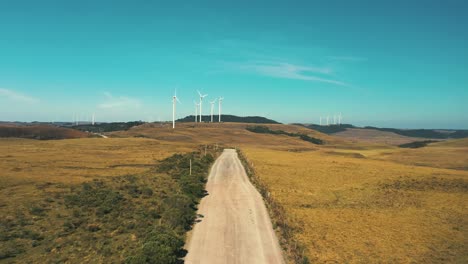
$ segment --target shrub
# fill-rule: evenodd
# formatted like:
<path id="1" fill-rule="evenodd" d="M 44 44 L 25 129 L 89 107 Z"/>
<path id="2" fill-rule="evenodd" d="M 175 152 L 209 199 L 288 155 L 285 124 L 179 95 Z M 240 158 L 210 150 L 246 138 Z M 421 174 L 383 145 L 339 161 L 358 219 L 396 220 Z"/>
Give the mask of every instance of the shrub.
<path id="1" fill-rule="evenodd" d="M 45 209 L 41 207 L 34 206 L 30 208 L 30 213 L 37 216 L 44 216 L 45 214 Z"/>

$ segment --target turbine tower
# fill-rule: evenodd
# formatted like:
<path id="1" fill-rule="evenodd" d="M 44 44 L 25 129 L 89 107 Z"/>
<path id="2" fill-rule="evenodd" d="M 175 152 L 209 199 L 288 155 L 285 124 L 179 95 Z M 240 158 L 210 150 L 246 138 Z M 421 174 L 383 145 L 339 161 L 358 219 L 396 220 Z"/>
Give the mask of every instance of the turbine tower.
<path id="1" fill-rule="evenodd" d="M 201 91 L 197 91 L 200 97 L 200 106 L 199 104 L 200 110 L 200 120 L 198 121 L 202 122 L 202 102 L 205 97 L 209 95 L 207 94 L 203 95 L 199 92 Z"/>
<path id="2" fill-rule="evenodd" d="M 223 97 L 219 97 L 218 102 L 219 118 L 219 122 L 221 122 L 222 110 L 222 102 L 224 99 Z"/>
<path id="3" fill-rule="evenodd" d="M 342 123 L 342 115 L 340 111 L 339 118 L 339 125 L 343 124 Z"/>
<path id="4" fill-rule="evenodd" d="M 329 126 L 329 116 L 327 116 L 327 126 Z"/>
<path id="5" fill-rule="evenodd" d="M 175 120 L 176 110 L 176 106 L 177 102 L 181 103 L 180 102 L 178 98 L 177 99 L 176 90 L 173 97 L 173 129 L 175 129 Z"/>
<path id="6" fill-rule="evenodd" d="M 92 124 L 94 127 L 95 123 L 95 113 L 93 113 L 92 116 Z"/>
<path id="7" fill-rule="evenodd" d="M 197 122 L 198 116 L 198 112 L 199 102 L 198 104 L 195 100 L 194 102 L 195 108 L 195 124 Z"/>
<path id="8" fill-rule="evenodd" d="M 211 123 L 213 123 L 213 118 L 214 108 L 214 104 L 215 104 L 217 99 L 213 100 L 211 103 L 210 101 L 211 107 Z"/>

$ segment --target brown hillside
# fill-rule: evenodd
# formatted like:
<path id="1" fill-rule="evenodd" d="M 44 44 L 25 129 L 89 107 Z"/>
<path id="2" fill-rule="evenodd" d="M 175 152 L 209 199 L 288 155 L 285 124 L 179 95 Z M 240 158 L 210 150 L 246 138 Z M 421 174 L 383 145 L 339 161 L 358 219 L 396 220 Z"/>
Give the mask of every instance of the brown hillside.
<path id="1" fill-rule="evenodd" d="M 382 131 L 374 129 L 366 129 L 352 128 L 348 128 L 346 131 L 335 133 L 332 135 L 354 141 L 360 142 L 360 141 L 364 142 L 368 142 L 384 144 L 395 145 L 399 145 L 416 141 L 429 140 L 423 138 L 409 137 L 397 134 L 392 132 Z"/>
<path id="2" fill-rule="evenodd" d="M 206 123 L 199 124 L 193 123 L 179 123 L 174 130 L 171 125 L 167 124 L 162 126 L 159 124 L 145 124 L 140 126 L 134 127 L 127 131 L 119 131 L 106 134 L 112 137 L 138 137 L 151 138 L 163 141 L 174 141 L 180 143 L 205 144 L 222 143 L 226 145 L 237 146 L 258 146 L 269 147 L 277 149 L 286 149 L 290 150 L 297 149 L 314 149 L 317 145 L 304 141 L 298 138 L 282 135 L 260 134 L 251 132 L 245 129 L 256 124 L 236 123 L 212 123 L 214 124 Z M 312 137 L 323 140 L 327 143 L 335 143 L 340 142 L 340 140 L 322 133 L 296 125 L 270 124 L 263 124 L 260 126 L 264 126 L 274 130 L 281 130 L 286 132 L 306 134 Z"/>
<path id="3" fill-rule="evenodd" d="M 29 126 L 0 125 L 0 137 L 6 137 L 23 138 L 44 140 L 61 139 L 67 139 L 82 138 L 89 137 L 88 133 L 83 132 L 71 129 L 52 126 L 45 125 Z"/>

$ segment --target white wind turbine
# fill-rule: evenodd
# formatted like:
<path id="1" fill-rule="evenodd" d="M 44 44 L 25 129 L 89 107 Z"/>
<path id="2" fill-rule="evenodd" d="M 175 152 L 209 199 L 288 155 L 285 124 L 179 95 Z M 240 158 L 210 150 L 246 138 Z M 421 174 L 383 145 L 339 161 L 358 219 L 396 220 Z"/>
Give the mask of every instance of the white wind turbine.
<path id="1" fill-rule="evenodd" d="M 214 106 L 214 103 L 215 105 L 217 99 L 214 100 L 210 102 L 211 106 L 211 123 L 213 123 Z"/>
<path id="2" fill-rule="evenodd" d="M 200 120 L 198 121 L 202 122 L 202 102 L 205 97 L 209 95 L 207 94 L 203 95 L 199 92 L 201 91 L 197 91 L 200 97 L 200 103 L 199 108 L 200 106 L 200 113 L 199 111 L 200 116 Z"/>
<path id="3" fill-rule="evenodd" d="M 199 102 L 198 104 L 195 100 L 194 102 L 195 108 L 195 124 L 197 121 L 198 116 L 198 112 Z"/>
<path id="4" fill-rule="evenodd" d="M 222 108 L 222 102 L 224 99 L 223 97 L 219 97 L 218 100 L 218 104 L 219 118 L 219 122 L 221 122 Z"/>
<path id="5" fill-rule="evenodd" d="M 175 120 L 176 110 L 176 106 L 177 102 L 181 103 L 180 102 L 178 98 L 177 99 L 176 90 L 173 97 L 173 129 L 175 129 Z"/>
<path id="6" fill-rule="evenodd" d="M 329 126 L 329 117 L 328 115 L 326 119 L 327 121 L 327 126 Z"/>
<path id="7" fill-rule="evenodd" d="M 338 122 L 340 126 L 342 123 L 342 115 L 340 112 L 339 117 L 339 122 Z"/>

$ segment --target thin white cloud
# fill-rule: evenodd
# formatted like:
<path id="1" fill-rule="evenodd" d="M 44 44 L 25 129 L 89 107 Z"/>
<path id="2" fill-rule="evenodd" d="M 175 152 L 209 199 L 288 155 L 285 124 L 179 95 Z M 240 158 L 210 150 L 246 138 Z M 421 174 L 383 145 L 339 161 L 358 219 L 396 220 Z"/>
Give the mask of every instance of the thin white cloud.
<path id="1" fill-rule="evenodd" d="M 0 88 L 0 98 L 5 98 L 8 100 L 17 102 L 30 103 L 34 103 L 39 101 L 39 99 L 17 92 L 13 90 L 8 89 Z"/>
<path id="2" fill-rule="evenodd" d="M 328 57 L 330 60 L 343 61 L 358 62 L 362 61 L 366 61 L 367 59 L 367 58 L 351 56 L 330 56 Z"/>
<path id="3" fill-rule="evenodd" d="M 333 84 L 341 86 L 349 86 L 346 83 L 328 78 L 316 76 L 317 74 L 324 75 L 329 75 L 333 72 L 330 68 L 312 67 L 308 66 L 296 65 L 288 63 L 280 62 L 266 62 L 259 61 L 242 65 L 241 64 L 241 69 L 255 72 L 262 75 L 280 78 L 292 79 L 310 81 L 320 82 Z"/>
<path id="4" fill-rule="evenodd" d="M 111 109 L 132 108 L 137 108 L 141 107 L 142 104 L 141 104 L 140 100 L 133 98 L 122 96 L 115 97 L 110 93 L 108 92 L 104 92 L 104 96 L 106 97 L 105 101 L 99 104 L 97 108 L 106 109 Z"/>

